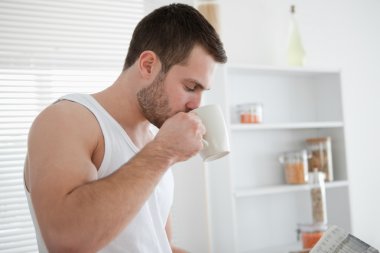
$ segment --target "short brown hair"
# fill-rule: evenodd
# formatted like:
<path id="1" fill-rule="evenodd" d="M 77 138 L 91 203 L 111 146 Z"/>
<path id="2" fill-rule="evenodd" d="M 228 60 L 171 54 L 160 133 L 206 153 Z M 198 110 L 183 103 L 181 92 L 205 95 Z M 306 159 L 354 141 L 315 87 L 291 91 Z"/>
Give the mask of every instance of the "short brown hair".
<path id="1" fill-rule="evenodd" d="M 143 51 L 150 50 L 156 53 L 160 60 L 162 65 L 162 71 L 165 73 L 174 65 L 182 62 L 187 59 L 195 45 L 200 45 L 213 57 L 216 62 L 223 63 L 227 62 L 227 57 L 221 41 L 218 34 L 212 26 L 203 16 L 199 11 L 189 5 L 176 3 L 161 7 L 155 10 L 141 20 L 136 27 L 132 36 L 127 56 L 125 61 L 123 71 L 133 65 Z"/>

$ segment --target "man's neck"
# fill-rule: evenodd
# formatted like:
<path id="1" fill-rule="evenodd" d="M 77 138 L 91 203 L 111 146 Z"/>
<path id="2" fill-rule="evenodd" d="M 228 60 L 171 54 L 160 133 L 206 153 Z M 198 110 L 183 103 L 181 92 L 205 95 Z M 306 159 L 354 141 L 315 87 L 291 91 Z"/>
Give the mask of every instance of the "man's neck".
<path id="1" fill-rule="evenodd" d="M 146 143 L 152 140 L 153 136 L 150 130 L 150 124 L 143 115 L 140 110 L 138 104 L 133 88 L 129 89 L 126 86 L 125 82 L 126 76 L 121 75 L 112 86 L 98 93 L 94 94 L 94 97 L 104 108 L 120 125 L 126 132 L 138 148 L 144 147 Z"/>

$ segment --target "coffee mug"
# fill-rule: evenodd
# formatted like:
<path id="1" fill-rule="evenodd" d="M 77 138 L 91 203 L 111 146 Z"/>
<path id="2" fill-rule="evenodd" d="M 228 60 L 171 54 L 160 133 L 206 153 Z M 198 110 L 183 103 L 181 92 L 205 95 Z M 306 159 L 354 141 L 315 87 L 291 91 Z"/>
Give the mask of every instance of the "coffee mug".
<path id="1" fill-rule="evenodd" d="M 204 147 L 200 152 L 201 156 L 205 162 L 215 160 L 229 154 L 230 150 L 229 141 L 226 124 L 223 115 L 221 108 L 215 104 L 206 105 L 193 110 L 192 112 L 196 114 L 200 118 L 206 129 L 206 133 L 203 137 L 203 141 Z"/>

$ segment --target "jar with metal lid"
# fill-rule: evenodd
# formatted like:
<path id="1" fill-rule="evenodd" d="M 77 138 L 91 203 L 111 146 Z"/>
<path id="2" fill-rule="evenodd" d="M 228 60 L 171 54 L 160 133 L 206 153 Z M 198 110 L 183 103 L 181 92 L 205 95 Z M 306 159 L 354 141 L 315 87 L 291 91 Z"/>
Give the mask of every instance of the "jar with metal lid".
<path id="1" fill-rule="evenodd" d="M 325 224 L 321 224 L 317 223 L 315 224 L 298 224 L 298 228 L 297 230 L 298 234 L 298 238 L 301 238 L 303 249 L 310 249 L 314 247 L 315 245 L 320 239 L 324 234 L 327 229 L 327 225 Z"/>
<path id="2" fill-rule="evenodd" d="M 324 173 L 325 173 L 325 181 L 333 181 L 333 167 L 332 160 L 331 137 L 321 137 L 319 138 L 314 138 L 306 139 L 306 143 L 307 149 L 309 153 L 309 161 L 308 159 L 309 170 L 312 171 L 315 169 Z"/>
<path id="3" fill-rule="evenodd" d="M 237 105 L 238 115 L 239 113 L 240 123 L 246 124 L 244 123 L 262 123 L 263 119 L 263 107 L 261 103 L 246 103 L 248 104 L 243 104 Z"/>
<path id="4" fill-rule="evenodd" d="M 283 154 L 279 158 L 280 163 L 283 165 L 285 175 L 285 179 L 286 183 L 291 184 L 304 184 L 308 182 L 308 166 L 307 159 L 308 155 L 306 150 L 302 150 L 300 151 L 288 152 Z"/>

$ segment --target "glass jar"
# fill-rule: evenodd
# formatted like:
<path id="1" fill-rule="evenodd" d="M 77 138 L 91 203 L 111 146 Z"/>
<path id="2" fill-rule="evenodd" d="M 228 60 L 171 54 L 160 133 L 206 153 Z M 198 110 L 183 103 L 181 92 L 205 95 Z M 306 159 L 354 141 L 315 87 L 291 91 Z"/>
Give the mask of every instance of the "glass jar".
<path id="1" fill-rule="evenodd" d="M 248 103 L 246 104 L 242 104 L 237 106 L 237 108 L 240 118 L 240 123 L 244 123 L 242 124 L 249 123 L 262 123 L 263 119 L 263 108 L 261 103 Z"/>
<path id="2" fill-rule="evenodd" d="M 325 224 L 298 224 L 298 229 L 297 229 L 299 237 L 300 239 L 301 237 L 302 245 L 303 249 L 310 249 L 314 247 L 315 245 L 324 234 L 327 229 L 327 225 Z"/>
<path id="3" fill-rule="evenodd" d="M 314 138 L 306 139 L 306 145 L 310 156 L 308 166 L 309 164 L 309 170 L 312 171 L 315 169 L 324 173 L 325 173 L 325 181 L 333 181 L 333 171 L 332 158 L 331 141 L 331 137 L 322 137 L 320 138 Z"/>
<path id="4" fill-rule="evenodd" d="M 313 222 L 316 223 L 320 223 L 327 224 L 327 217 L 326 198 L 326 194 L 324 178 L 325 174 L 322 172 L 315 170 L 309 174 L 309 178 L 310 190 L 312 205 L 312 214 Z"/>
<path id="5" fill-rule="evenodd" d="M 307 159 L 308 155 L 306 150 L 300 150 L 302 151 L 289 152 L 285 153 L 279 157 L 279 161 L 283 166 L 285 174 L 285 179 L 286 183 L 291 184 L 304 184 L 308 182 L 308 166 Z"/>

